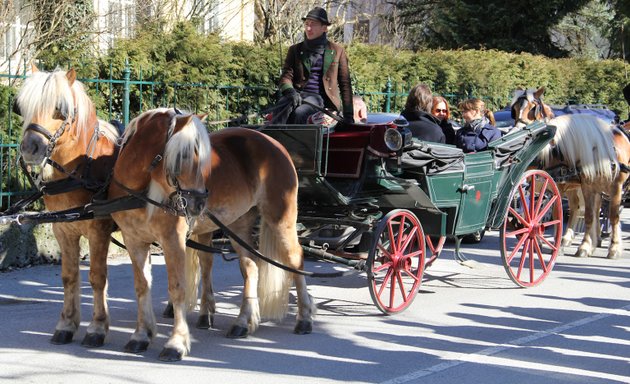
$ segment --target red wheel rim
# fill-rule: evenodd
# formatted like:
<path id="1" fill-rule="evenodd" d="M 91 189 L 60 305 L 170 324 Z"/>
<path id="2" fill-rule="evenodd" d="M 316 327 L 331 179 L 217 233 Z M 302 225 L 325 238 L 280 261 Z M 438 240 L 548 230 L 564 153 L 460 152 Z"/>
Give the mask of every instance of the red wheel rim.
<path id="1" fill-rule="evenodd" d="M 425 261 L 425 237 L 421 225 L 417 218 L 412 212 L 404 210 L 397 210 L 389 213 L 379 224 L 375 232 L 375 243 L 369 254 L 368 262 L 369 266 L 370 292 L 375 305 L 384 313 L 400 312 L 410 305 L 419 289 L 424 271 Z"/>
<path id="2" fill-rule="evenodd" d="M 502 255 L 504 266 L 510 278 L 517 284 L 523 287 L 531 287 L 540 284 L 549 274 L 561 249 L 561 242 L 563 223 L 562 207 L 560 193 L 555 183 L 546 172 L 537 170 L 526 172 L 512 192 L 508 209 L 501 232 L 502 248 Z"/>

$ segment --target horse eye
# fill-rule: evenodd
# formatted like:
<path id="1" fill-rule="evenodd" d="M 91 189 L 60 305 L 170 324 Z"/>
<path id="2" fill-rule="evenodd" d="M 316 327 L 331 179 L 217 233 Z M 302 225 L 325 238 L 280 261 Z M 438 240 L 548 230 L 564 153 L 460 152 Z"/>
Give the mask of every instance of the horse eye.
<path id="1" fill-rule="evenodd" d="M 55 119 L 65 120 L 67 116 L 65 115 L 67 114 L 63 113 L 61 108 L 59 107 L 57 107 L 54 112 L 53 117 Z"/>

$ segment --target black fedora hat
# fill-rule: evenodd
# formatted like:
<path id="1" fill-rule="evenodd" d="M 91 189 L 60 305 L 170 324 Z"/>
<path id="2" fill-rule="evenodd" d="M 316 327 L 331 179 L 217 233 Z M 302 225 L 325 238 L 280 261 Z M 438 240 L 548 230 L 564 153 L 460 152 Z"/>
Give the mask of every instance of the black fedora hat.
<path id="1" fill-rule="evenodd" d="M 331 24 L 328 20 L 327 14 L 326 10 L 320 7 L 316 7 L 309 11 L 308 14 L 304 17 L 302 19 L 303 21 L 307 19 L 311 19 L 319 21 L 326 25 L 331 25 Z"/>

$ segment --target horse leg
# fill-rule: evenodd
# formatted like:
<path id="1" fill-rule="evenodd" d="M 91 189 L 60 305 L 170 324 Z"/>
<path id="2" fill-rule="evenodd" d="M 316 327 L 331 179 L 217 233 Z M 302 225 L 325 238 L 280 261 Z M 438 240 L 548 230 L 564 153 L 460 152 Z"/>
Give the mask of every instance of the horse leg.
<path id="1" fill-rule="evenodd" d="M 623 185 L 628 176 L 626 173 L 621 173 L 616 179 L 614 184 L 611 189 L 609 207 L 609 219 L 611 228 L 610 239 L 610 243 L 607 257 L 610 259 L 616 259 L 620 257 L 623 249 L 621 233 L 620 214 L 620 209 L 622 201 L 623 189 Z"/>
<path id="2" fill-rule="evenodd" d="M 597 235 L 599 220 L 599 214 L 601 202 L 601 195 L 599 191 L 595 191 L 590 188 L 590 186 L 585 186 L 582 190 L 585 203 L 585 227 L 584 236 L 582 242 L 575 253 L 575 257 L 588 257 L 592 255 L 595 249 L 593 239 L 597 239 Z"/>
<path id="3" fill-rule="evenodd" d="M 94 308 L 92 321 L 88 327 L 87 333 L 82 342 L 82 346 L 93 347 L 99 347 L 103 345 L 106 336 L 109 329 L 109 315 L 106 297 L 107 281 L 107 258 L 111 232 L 112 224 L 109 220 L 105 221 L 101 220 L 91 223 L 91 230 L 88 234 L 90 253 L 90 270 L 89 279 L 93 290 L 94 300 Z"/>
<path id="4" fill-rule="evenodd" d="M 157 332 L 157 328 L 155 316 L 153 311 L 151 295 L 151 286 L 152 280 L 149 253 L 150 244 L 135 240 L 123 234 L 124 242 L 127 248 L 132 264 L 134 275 L 134 284 L 138 306 L 137 322 L 135 331 L 132 335 L 130 340 L 124 347 L 125 352 L 133 353 L 137 354 L 146 351 L 151 341 Z"/>
<path id="5" fill-rule="evenodd" d="M 80 235 L 72 233 L 70 233 L 68 224 L 53 224 L 53 232 L 59 244 L 61 252 L 61 258 L 62 280 L 64 289 L 63 308 L 58 322 L 50 342 L 57 345 L 70 343 L 80 324 L 80 275 L 79 266 L 80 248 L 79 243 Z"/>
<path id="6" fill-rule="evenodd" d="M 207 329 L 214 326 L 214 315 L 216 311 L 216 302 L 214 296 L 212 281 L 213 255 L 214 254 L 205 252 L 199 251 L 199 263 L 201 271 L 202 288 L 201 297 L 201 302 L 199 316 L 196 325 L 197 328 L 202 329 Z M 198 235 L 199 242 L 203 244 L 212 245 L 213 233 L 211 232 L 202 235 Z"/>
<path id="7" fill-rule="evenodd" d="M 260 310 L 258 296 L 258 291 L 259 273 L 258 266 L 252 254 L 234 240 L 230 239 L 231 245 L 239 256 L 239 264 L 244 283 L 242 302 L 239 314 L 228 331 L 226 336 L 229 338 L 245 338 L 251 333 L 255 332 L 260 323 Z M 258 214 L 255 207 L 228 227 L 232 231 L 249 245 L 253 247 L 252 230 Z"/>
<path id="8" fill-rule="evenodd" d="M 562 238 L 562 246 L 570 246 L 575 236 L 576 229 L 578 221 L 580 209 L 580 201 L 579 194 L 578 190 L 572 189 L 568 189 L 565 194 L 568 200 L 569 212 L 569 217 L 566 228 L 566 232 Z"/>
<path id="9" fill-rule="evenodd" d="M 188 326 L 186 320 L 186 299 L 185 286 L 186 282 L 185 273 L 185 260 L 186 254 L 185 247 L 185 239 L 186 225 L 184 219 L 179 219 L 176 230 L 169 233 L 160 240 L 164 253 L 167 270 L 169 297 L 173 305 L 174 318 L 173 329 L 170 338 L 165 344 L 158 358 L 163 361 L 178 361 L 190 352 L 190 336 Z"/>

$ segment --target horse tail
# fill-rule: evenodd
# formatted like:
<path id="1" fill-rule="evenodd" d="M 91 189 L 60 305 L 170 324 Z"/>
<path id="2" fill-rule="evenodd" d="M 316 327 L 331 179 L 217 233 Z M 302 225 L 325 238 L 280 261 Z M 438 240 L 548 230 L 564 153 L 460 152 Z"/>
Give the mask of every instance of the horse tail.
<path id="1" fill-rule="evenodd" d="M 199 269 L 199 260 L 198 251 L 190 247 L 186 247 L 185 272 L 185 304 L 188 311 L 194 310 L 197 304 L 198 293 L 198 289 L 200 278 Z M 191 240 L 198 241 L 197 235 L 191 235 Z"/>
<path id="2" fill-rule="evenodd" d="M 280 320 L 285 316 L 288 310 L 288 301 L 291 282 L 289 273 L 262 260 L 258 259 L 257 263 L 259 272 L 258 287 L 258 292 L 260 312 L 262 318 L 273 320 Z M 262 254 L 282 263 L 286 263 L 288 257 L 284 240 L 276 229 L 271 228 L 267 220 L 262 217 L 261 221 L 259 243 L 259 249 Z"/>

